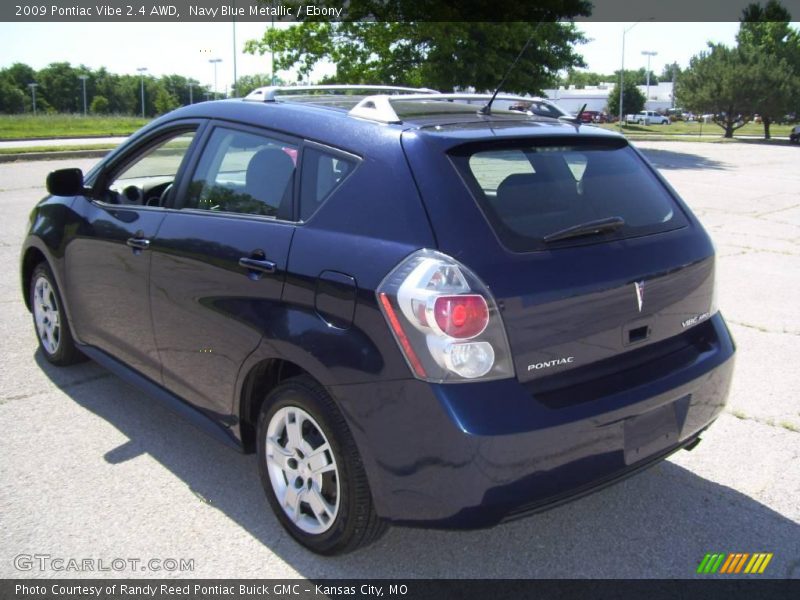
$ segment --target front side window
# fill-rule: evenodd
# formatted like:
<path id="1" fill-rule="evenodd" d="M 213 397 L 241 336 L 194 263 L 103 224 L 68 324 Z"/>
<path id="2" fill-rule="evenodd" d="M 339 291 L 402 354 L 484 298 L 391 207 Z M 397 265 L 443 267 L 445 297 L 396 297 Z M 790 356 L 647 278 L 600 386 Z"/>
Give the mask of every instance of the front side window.
<path id="1" fill-rule="evenodd" d="M 217 128 L 210 136 L 191 181 L 184 208 L 267 216 L 288 220 L 292 219 L 293 185 L 296 168 L 297 146 L 283 141 L 256 134 L 224 128 Z"/>
<path id="2" fill-rule="evenodd" d="M 168 136 L 146 150 L 130 162 L 126 162 L 119 173 L 115 174 L 102 198 L 107 202 L 117 204 L 160 206 L 164 204 L 181 165 L 195 135 L 195 131 L 181 131 Z"/>
<path id="3" fill-rule="evenodd" d="M 510 250 L 522 252 L 565 245 L 574 245 L 644 235 L 677 228 L 686 225 L 685 218 L 667 189 L 624 141 L 582 140 L 574 143 L 555 141 L 538 145 L 517 144 L 511 147 L 496 147 L 456 152 L 453 158 L 497 234 Z M 558 234 L 565 230 L 600 221 L 605 222 L 612 220 L 617 226 L 599 236 L 580 234 L 565 236 Z"/>

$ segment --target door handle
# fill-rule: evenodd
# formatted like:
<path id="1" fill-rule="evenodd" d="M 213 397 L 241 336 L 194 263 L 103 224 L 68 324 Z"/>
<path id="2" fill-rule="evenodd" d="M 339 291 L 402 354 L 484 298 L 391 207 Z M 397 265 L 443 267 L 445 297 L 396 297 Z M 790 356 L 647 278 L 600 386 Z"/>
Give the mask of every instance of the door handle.
<path id="1" fill-rule="evenodd" d="M 132 237 L 127 239 L 126 244 L 133 249 L 134 253 L 138 254 L 143 250 L 148 249 L 150 245 L 150 240 L 142 237 Z"/>
<path id="2" fill-rule="evenodd" d="M 275 262 L 263 259 L 259 259 L 250 257 L 243 257 L 239 259 L 239 265 L 247 269 L 250 273 L 254 275 L 258 273 L 266 273 L 270 274 L 275 273 L 277 266 Z"/>

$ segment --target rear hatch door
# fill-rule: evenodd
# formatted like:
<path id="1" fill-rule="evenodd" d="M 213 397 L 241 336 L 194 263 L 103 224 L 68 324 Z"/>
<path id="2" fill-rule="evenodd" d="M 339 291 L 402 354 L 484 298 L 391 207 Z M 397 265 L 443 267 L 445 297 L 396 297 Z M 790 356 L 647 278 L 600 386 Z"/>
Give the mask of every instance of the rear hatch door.
<path id="1" fill-rule="evenodd" d="M 711 316 L 714 272 L 713 249 L 707 235 L 674 192 L 623 138 L 578 134 L 574 126 L 551 136 L 531 136 L 523 127 L 478 134 L 463 127 L 449 133 L 406 131 L 402 139 L 435 231 L 440 250 L 469 266 L 488 285 L 499 305 L 511 347 L 517 378 L 523 383 L 599 364 L 676 336 Z"/>

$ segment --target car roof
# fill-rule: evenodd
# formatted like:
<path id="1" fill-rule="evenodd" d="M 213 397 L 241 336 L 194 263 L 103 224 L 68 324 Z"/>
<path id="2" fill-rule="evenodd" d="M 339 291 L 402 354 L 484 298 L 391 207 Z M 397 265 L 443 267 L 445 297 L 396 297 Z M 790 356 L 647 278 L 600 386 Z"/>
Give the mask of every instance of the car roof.
<path id="1" fill-rule="evenodd" d="M 579 135 L 622 138 L 618 133 L 581 123 L 493 107 L 491 114 L 482 114 L 480 110 L 488 100 L 488 95 L 462 94 L 440 94 L 427 90 L 419 94 L 390 94 L 338 93 L 340 88 L 361 90 L 355 86 L 330 86 L 338 89 L 332 90 L 323 85 L 310 88 L 300 88 L 297 93 L 285 96 L 263 92 L 254 98 L 253 92 L 247 98 L 204 102 L 181 108 L 158 120 L 184 118 L 207 118 L 227 120 L 275 129 L 356 151 L 365 147 L 365 140 L 386 136 L 397 137 L 404 131 L 413 130 L 442 139 L 450 139 L 455 144 L 473 140 L 522 137 Z M 521 101 L 548 102 L 540 98 L 526 98 L 498 95 L 498 102 Z M 378 88 L 380 92 L 406 88 Z M 321 89 L 321 93 L 300 93 L 314 90 Z M 283 88 L 261 88 L 269 91 Z M 343 143 L 344 138 L 352 143 Z"/>

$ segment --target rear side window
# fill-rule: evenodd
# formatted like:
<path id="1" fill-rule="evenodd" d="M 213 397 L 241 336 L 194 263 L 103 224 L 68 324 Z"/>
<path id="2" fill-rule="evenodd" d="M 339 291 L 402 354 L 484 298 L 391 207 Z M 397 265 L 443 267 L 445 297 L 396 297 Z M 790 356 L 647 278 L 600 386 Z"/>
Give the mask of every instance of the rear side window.
<path id="1" fill-rule="evenodd" d="M 569 146 L 557 141 L 550 144 L 470 149 L 454 154 L 453 160 L 464 176 L 487 217 L 504 244 L 511 250 L 521 252 L 545 248 L 567 246 L 649 234 L 683 227 L 687 222 L 669 192 L 630 147 L 620 140 L 579 140 Z M 594 221 L 612 219 L 623 220 L 623 225 L 606 233 L 570 237 L 548 244 L 544 239 L 557 232 Z"/>
<path id="2" fill-rule="evenodd" d="M 218 127 L 214 131 L 205 147 L 191 182 L 187 199 L 184 208 L 202 209 L 212 211 L 240 213 L 275 217 L 291 221 L 292 215 L 293 184 L 296 169 L 297 147 L 286 142 L 251 133 Z"/>
<path id="3" fill-rule="evenodd" d="M 351 172 L 354 168 L 356 163 L 355 159 L 309 146 L 304 149 L 300 191 L 300 221 L 307 221 Z"/>

